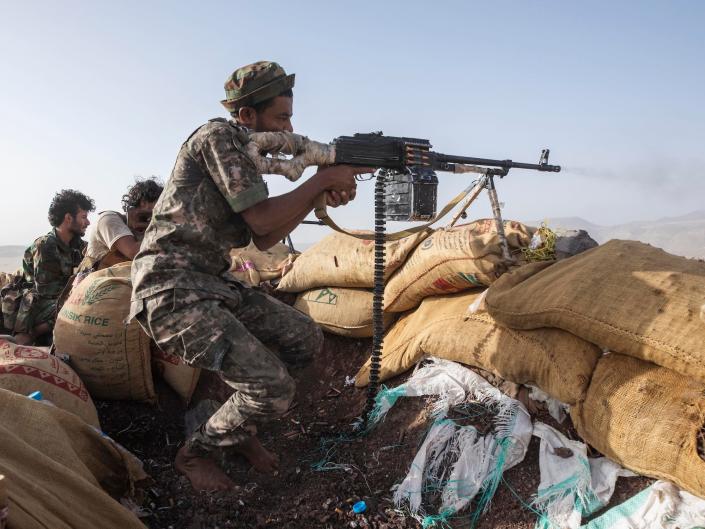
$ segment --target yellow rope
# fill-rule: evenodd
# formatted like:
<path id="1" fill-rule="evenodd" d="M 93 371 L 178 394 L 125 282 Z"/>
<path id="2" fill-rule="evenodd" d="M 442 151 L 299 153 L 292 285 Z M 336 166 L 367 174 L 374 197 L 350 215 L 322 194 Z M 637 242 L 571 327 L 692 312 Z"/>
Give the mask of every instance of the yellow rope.
<path id="1" fill-rule="evenodd" d="M 541 238 L 541 244 L 537 249 L 526 248 L 522 248 L 522 253 L 524 257 L 528 262 L 552 260 L 555 259 L 555 253 L 556 233 L 552 230 L 543 222 L 535 234 Z"/>

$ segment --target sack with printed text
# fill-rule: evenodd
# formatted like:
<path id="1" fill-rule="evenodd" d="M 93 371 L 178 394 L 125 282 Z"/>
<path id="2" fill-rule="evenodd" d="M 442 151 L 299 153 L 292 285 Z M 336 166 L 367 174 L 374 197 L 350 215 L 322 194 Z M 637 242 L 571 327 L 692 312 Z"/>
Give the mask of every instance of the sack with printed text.
<path id="1" fill-rule="evenodd" d="M 155 401 L 155 394 L 152 377 L 150 355 L 150 340 L 137 321 L 125 322 L 129 313 L 132 288 L 130 278 L 131 263 L 127 262 L 90 274 L 74 287 L 58 314 L 54 332 L 54 342 L 57 352 L 67 354 L 73 367 L 82 379 L 93 396 L 101 399 Z"/>
<path id="2" fill-rule="evenodd" d="M 437 230 L 420 244 L 411 254 L 405 263 L 391 276 L 385 288 L 384 306 L 386 311 L 397 312 L 407 311 L 417 306 L 424 297 L 458 292 L 476 287 L 490 285 L 511 266 L 502 256 L 502 250 L 494 219 L 483 219 L 472 223 L 451 228 Z M 504 227 L 507 240 L 511 253 L 520 257 L 521 249 L 529 246 L 535 229 L 514 221 L 506 221 Z"/>
<path id="3" fill-rule="evenodd" d="M 372 306 L 373 294 L 370 290 L 349 288 L 327 287 L 300 293 L 293 307 L 306 314 L 330 333 L 352 337 L 371 337 L 373 332 L 372 315 Z M 395 315 L 391 313 L 383 313 L 384 328 L 388 327 L 395 319 Z"/>
<path id="4" fill-rule="evenodd" d="M 36 391 L 41 392 L 42 398 L 65 410 L 75 414 L 89 424 L 96 427 L 100 427 L 96 409 L 86 387 L 76 373 L 62 361 L 41 348 L 22 346 L 17 345 L 9 341 L 0 339 L 0 388 L 18 393 L 26 396 Z"/>

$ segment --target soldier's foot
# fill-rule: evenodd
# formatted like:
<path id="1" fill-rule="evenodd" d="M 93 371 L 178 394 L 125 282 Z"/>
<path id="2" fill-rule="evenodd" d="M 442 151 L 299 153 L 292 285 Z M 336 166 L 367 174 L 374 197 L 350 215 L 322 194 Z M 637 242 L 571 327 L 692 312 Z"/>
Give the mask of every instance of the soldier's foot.
<path id="1" fill-rule="evenodd" d="M 236 485 L 214 461 L 208 458 L 201 457 L 189 451 L 186 446 L 182 446 L 177 453 L 175 460 L 175 466 L 177 470 L 188 478 L 193 488 L 199 491 L 219 491 L 231 489 Z"/>
<path id="2" fill-rule="evenodd" d="M 276 471 L 279 465 L 279 457 L 275 454 L 265 449 L 256 436 L 252 435 L 243 442 L 233 447 L 237 452 L 244 456 L 257 471 L 270 474 Z"/>

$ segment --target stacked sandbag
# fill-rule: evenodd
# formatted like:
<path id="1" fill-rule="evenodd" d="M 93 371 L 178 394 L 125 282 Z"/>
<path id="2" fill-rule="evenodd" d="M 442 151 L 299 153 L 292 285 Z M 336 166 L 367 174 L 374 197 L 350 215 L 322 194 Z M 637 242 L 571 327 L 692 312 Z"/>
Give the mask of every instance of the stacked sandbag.
<path id="1" fill-rule="evenodd" d="M 675 256 L 641 242 L 613 240 L 601 246 L 555 264 L 535 263 L 517 269 L 499 279 L 488 291 L 486 302 L 489 311 L 498 322 L 511 328 L 526 329 L 553 327 L 563 329 L 603 348 L 652 362 L 705 382 L 705 328 L 699 318 L 702 301 L 705 297 L 705 262 Z"/>
<path id="2" fill-rule="evenodd" d="M 85 386 L 77 374 L 67 365 L 55 356 L 51 355 L 45 350 L 34 347 L 20 346 L 6 340 L 0 339 L 0 388 L 18 393 L 26 396 L 36 391 L 40 391 L 43 399 L 48 401 L 60 408 L 73 413 L 91 425 L 100 428 L 97 412 L 92 400 Z"/>
<path id="3" fill-rule="evenodd" d="M 54 331 L 54 342 L 57 353 L 67 354 L 71 365 L 81 378 L 94 398 L 114 400 L 134 400 L 151 402 L 156 400 L 152 377 L 150 355 L 150 339 L 135 320 L 128 324 L 124 322 L 129 314 L 131 293 L 130 270 L 131 263 L 124 263 L 90 274 L 75 286 L 59 312 Z"/>
<path id="4" fill-rule="evenodd" d="M 179 357 L 162 350 L 153 342 L 151 348 L 152 367 L 153 371 L 160 375 L 169 386 L 179 395 L 187 406 L 190 402 L 199 380 L 201 370 L 188 365 Z"/>
<path id="5" fill-rule="evenodd" d="M 4 482 L 7 495 L 8 529 L 37 529 L 58 528 L 89 529 L 102 528 L 145 529 L 137 517 L 120 504 L 117 500 L 132 493 L 136 483 L 146 479 L 141 463 L 130 453 L 71 413 L 12 392 L 0 389 L 0 474 L 5 476 Z"/>
<path id="6" fill-rule="evenodd" d="M 306 314 L 330 333 L 351 337 L 369 337 L 373 334 L 372 311 L 373 292 L 363 289 L 330 287 L 310 290 L 300 294 L 297 298 L 294 307 Z M 383 322 L 385 329 L 392 323 L 396 316 L 392 313 L 383 313 Z"/>
<path id="7" fill-rule="evenodd" d="M 0 272 L 0 288 L 1 288 L 9 284 L 14 280 L 15 276 L 15 274 L 11 273 Z"/>
<path id="8" fill-rule="evenodd" d="M 258 249 L 253 242 L 246 247 L 232 249 L 230 253 L 231 263 L 230 273 L 238 280 L 250 286 L 257 286 L 262 282 L 276 280 L 292 267 L 298 253 L 292 253 L 289 247 L 281 242 L 264 251 Z"/>
<path id="9" fill-rule="evenodd" d="M 386 311 L 395 312 L 407 311 L 419 305 L 422 299 L 430 296 L 455 293 L 480 286 L 489 285 L 505 272 L 510 264 L 503 257 L 502 248 L 494 219 L 482 219 L 469 224 L 438 230 L 425 239 L 411 254 L 404 264 L 391 277 L 386 286 L 384 305 Z M 521 249 L 529 246 L 535 229 L 514 221 L 505 221 L 504 228 L 510 251 L 517 258 L 521 258 Z"/>
<path id="10" fill-rule="evenodd" d="M 562 402 L 573 405 L 583 399 L 593 370 L 601 352 L 597 347 L 567 332 L 557 329 L 540 329 L 528 331 L 517 331 L 502 327 L 486 312 L 470 312 L 480 293 L 476 291 L 426 298 L 415 311 L 401 317 L 385 336 L 382 351 L 380 379 L 385 380 L 406 371 L 424 358 L 433 356 L 481 368 L 514 383 L 535 386 Z M 356 376 L 356 385 L 363 386 L 369 382 L 369 361 Z"/>
<path id="11" fill-rule="evenodd" d="M 0 287 L 0 334 L 12 334 L 14 330 L 17 315 L 24 292 L 19 283 L 19 271 L 17 275 L 7 274 L 5 279 L 7 282 L 4 286 Z"/>
<path id="12" fill-rule="evenodd" d="M 671 370 L 629 356 L 610 354 L 600 359 L 594 372 L 585 401 L 572 408 L 571 415 L 574 425 L 583 439 L 610 459 L 640 474 L 667 480 L 700 497 L 705 497 L 705 462 L 703 458 L 705 443 L 705 384 Z"/>
<path id="13" fill-rule="evenodd" d="M 326 237 L 300 255 L 291 268 L 282 278 L 277 288 L 281 291 L 298 293 L 318 287 L 372 288 L 374 267 L 374 243 L 370 240 L 363 240 L 341 233 L 336 232 Z M 389 277 L 395 270 L 399 268 L 413 249 L 429 235 L 430 229 L 395 241 L 386 242 L 385 278 Z M 353 233 L 371 234 L 371 231 L 356 231 Z"/>

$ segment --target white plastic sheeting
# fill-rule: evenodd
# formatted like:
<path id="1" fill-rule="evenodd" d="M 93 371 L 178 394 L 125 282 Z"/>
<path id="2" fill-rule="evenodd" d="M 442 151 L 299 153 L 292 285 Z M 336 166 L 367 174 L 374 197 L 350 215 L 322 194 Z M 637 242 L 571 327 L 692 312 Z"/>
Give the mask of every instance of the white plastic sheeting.
<path id="1" fill-rule="evenodd" d="M 533 434 L 541 439 L 539 451 L 540 483 L 534 506 L 541 514 L 537 524 L 537 528 L 576 529 L 580 527 L 582 517 L 591 514 L 608 503 L 614 491 L 616 481 L 619 476 L 635 476 L 634 473 L 603 457 L 588 459 L 586 444 L 569 439 L 553 428 L 541 422 L 535 422 Z"/>
<path id="2" fill-rule="evenodd" d="M 371 415 L 371 424 L 378 424 L 401 396 L 437 396 L 431 412 L 435 420 L 416 456 L 407 475 L 395 491 L 394 498 L 397 505 L 407 503 L 411 513 L 421 520 L 424 527 L 444 522 L 463 508 L 482 490 L 482 495 L 477 509 L 478 513 L 484 510 L 495 491 L 503 472 L 523 460 L 531 438 L 532 426 L 529 414 L 520 402 L 507 396 L 474 372 L 454 362 L 433 358 L 411 376 L 407 382 L 395 388 L 385 389 L 378 394 L 375 408 Z M 461 426 L 446 417 L 452 407 L 471 402 L 476 402 L 492 409 L 495 414 L 493 432 L 482 434 L 472 426 Z M 436 515 L 422 516 L 431 509 L 423 505 L 423 494 L 428 491 L 441 491 L 441 503 Z"/>
<path id="3" fill-rule="evenodd" d="M 705 501 L 687 492 L 679 490 L 675 485 L 664 481 L 658 481 L 652 485 L 620 505 L 615 507 L 583 526 L 583 529 L 692 529 L 705 527 Z"/>
<path id="4" fill-rule="evenodd" d="M 538 388 L 533 386 L 530 386 L 529 398 L 537 402 L 545 403 L 547 410 L 553 419 L 562 424 L 569 412 L 570 406 L 559 401 Z"/>

